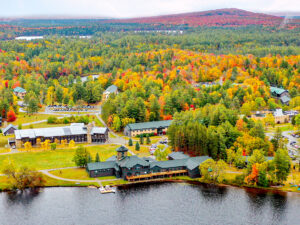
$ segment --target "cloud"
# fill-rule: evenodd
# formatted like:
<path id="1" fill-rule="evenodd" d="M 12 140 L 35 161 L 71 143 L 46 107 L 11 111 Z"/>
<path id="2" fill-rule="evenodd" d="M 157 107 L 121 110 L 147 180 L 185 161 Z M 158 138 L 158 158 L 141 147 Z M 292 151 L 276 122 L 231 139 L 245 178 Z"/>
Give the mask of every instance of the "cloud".
<path id="1" fill-rule="evenodd" d="M 239 8 L 252 11 L 300 11 L 300 7 L 299 0 L 216 0 L 209 1 L 205 0 L 2 0 L 0 11 L 0 16 L 10 16 L 23 15 L 27 16 L 34 15 L 69 15 L 90 16 L 127 17 L 148 16 L 175 13 L 187 12 L 223 8 Z"/>

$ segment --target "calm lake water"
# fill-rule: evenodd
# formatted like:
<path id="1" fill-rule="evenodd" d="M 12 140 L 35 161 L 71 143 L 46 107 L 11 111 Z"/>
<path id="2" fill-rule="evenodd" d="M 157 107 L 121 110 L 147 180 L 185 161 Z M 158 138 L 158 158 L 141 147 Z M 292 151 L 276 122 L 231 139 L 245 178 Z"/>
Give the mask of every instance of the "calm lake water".
<path id="1" fill-rule="evenodd" d="M 248 190 L 231 187 L 219 187 L 208 185 L 196 186 L 192 185 L 168 183 L 170 184 L 141 185 L 118 190 L 116 194 L 101 195 L 97 189 L 79 188 L 52 188 L 42 189 L 40 193 L 12 194 L 0 193 L 0 225 L 26 225 L 43 225 L 47 224 L 56 225 L 61 224 L 65 225 L 72 224 L 127 224 L 131 225 L 138 224 L 221 224 L 232 225 L 237 224 L 241 225 L 252 224 L 290 224 L 295 225 L 300 223 L 300 194 L 294 193 L 274 194 L 261 191 Z"/>

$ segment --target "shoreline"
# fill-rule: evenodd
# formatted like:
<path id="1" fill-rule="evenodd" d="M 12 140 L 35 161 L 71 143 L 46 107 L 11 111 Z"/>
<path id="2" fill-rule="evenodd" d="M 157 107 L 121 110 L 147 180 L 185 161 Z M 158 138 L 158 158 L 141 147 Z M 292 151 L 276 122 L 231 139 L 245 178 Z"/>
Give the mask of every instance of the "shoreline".
<path id="1" fill-rule="evenodd" d="M 267 187 L 269 188 L 264 187 L 246 186 L 242 186 L 231 184 L 214 183 L 201 181 L 193 179 L 187 180 L 189 179 L 157 179 L 157 180 L 134 182 L 127 183 L 121 184 L 111 184 L 111 186 L 113 186 L 123 188 L 127 188 L 139 185 L 144 185 L 148 184 L 151 185 L 155 184 L 172 183 L 184 183 L 192 185 L 212 185 L 218 187 L 228 187 L 241 188 L 246 190 L 250 190 L 260 192 L 270 192 L 278 194 L 296 193 L 300 195 L 300 191 L 284 190 L 282 190 L 277 188 Z M 37 189 L 42 188 L 70 187 L 79 188 L 99 188 L 99 186 L 89 184 L 85 184 L 81 183 L 77 185 L 76 184 L 64 185 L 55 185 L 36 187 Z M 13 190 L 7 189 L 0 190 L 0 193 L 5 192 L 13 192 Z"/>

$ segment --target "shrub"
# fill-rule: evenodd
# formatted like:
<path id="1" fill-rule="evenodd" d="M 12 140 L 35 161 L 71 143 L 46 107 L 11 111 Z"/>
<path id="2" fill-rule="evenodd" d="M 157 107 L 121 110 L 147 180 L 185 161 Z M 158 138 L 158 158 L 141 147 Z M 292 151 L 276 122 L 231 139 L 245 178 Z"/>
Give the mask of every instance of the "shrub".
<path id="1" fill-rule="evenodd" d="M 135 149 L 137 151 L 141 150 L 140 149 L 140 145 L 139 142 L 136 142 Z"/>
<path id="2" fill-rule="evenodd" d="M 57 118 L 53 116 L 49 116 L 51 117 L 48 117 L 47 122 L 49 124 L 55 124 L 57 122 Z"/>
<path id="3" fill-rule="evenodd" d="M 57 144 L 55 143 L 51 143 L 50 147 L 51 145 L 51 150 L 56 150 Z"/>
<path id="4" fill-rule="evenodd" d="M 131 138 L 130 137 L 128 144 L 129 146 L 133 146 L 133 142 Z"/>

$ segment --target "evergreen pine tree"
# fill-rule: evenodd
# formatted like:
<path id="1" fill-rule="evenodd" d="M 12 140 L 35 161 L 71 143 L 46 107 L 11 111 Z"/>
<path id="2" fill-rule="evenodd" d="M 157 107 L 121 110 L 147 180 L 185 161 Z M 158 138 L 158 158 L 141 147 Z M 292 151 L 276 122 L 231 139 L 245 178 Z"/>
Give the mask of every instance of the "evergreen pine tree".
<path id="1" fill-rule="evenodd" d="M 100 162 L 100 158 L 98 153 L 96 153 L 95 163 L 96 162 Z"/>
<path id="2" fill-rule="evenodd" d="M 131 138 L 130 137 L 128 144 L 129 146 L 133 146 L 133 142 Z"/>
<path id="3" fill-rule="evenodd" d="M 151 141 L 148 133 L 147 136 L 146 143 L 149 144 L 151 143 Z"/>
<path id="4" fill-rule="evenodd" d="M 140 145 L 139 142 L 136 142 L 135 149 L 137 151 L 141 150 L 140 149 Z"/>
<path id="5" fill-rule="evenodd" d="M 144 138 L 142 134 L 140 137 L 140 144 L 143 145 L 144 143 Z"/>

